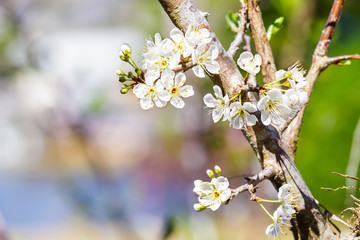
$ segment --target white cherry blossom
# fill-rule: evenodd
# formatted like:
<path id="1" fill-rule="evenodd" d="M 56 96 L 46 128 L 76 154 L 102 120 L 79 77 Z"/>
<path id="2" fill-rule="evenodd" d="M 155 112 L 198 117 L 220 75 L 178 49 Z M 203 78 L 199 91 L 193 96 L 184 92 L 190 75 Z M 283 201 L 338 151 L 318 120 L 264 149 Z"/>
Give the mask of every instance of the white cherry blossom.
<path id="1" fill-rule="evenodd" d="M 262 97 L 259 101 L 257 105 L 258 108 L 261 112 L 261 120 L 264 125 L 268 125 L 271 123 L 278 125 L 289 119 L 290 113 L 291 115 L 291 110 L 286 104 L 286 99 L 283 98 L 283 95 L 279 89 L 270 89 L 272 90 L 268 91 L 266 96 Z"/>
<path id="2" fill-rule="evenodd" d="M 283 79 L 287 79 L 290 85 L 290 89 L 291 88 L 297 91 L 299 90 L 303 90 L 306 84 L 306 79 L 303 75 L 307 72 L 302 68 L 301 63 L 297 62 L 293 65 L 286 71 L 282 69 L 277 71 L 275 74 L 276 80 Z"/>
<path id="3" fill-rule="evenodd" d="M 278 208 L 281 208 L 285 217 L 291 218 L 294 213 L 295 215 L 296 211 L 295 209 L 294 209 L 297 203 L 297 199 L 296 194 L 292 186 L 288 184 L 285 184 L 279 188 L 278 197 L 279 201 L 281 202 L 281 206 Z"/>
<path id="4" fill-rule="evenodd" d="M 297 90 L 291 89 L 287 89 L 289 90 L 286 90 L 284 98 L 285 96 L 287 100 L 287 102 L 286 100 L 288 106 L 291 110 L 291 113 L 289 117 L 290 119 L 294 117 L 308 101 L 308 97 L 306 92 L 301 90 L 295 91 Z"/>
<path id="5" fill-rule="evenodd" d="M 155 41 L 147 41 L 147 51 L 144 53 L 143 68 L 147 70 L 145 75 L 145 79 L 147 82 L 153 82 L 160 77 L 161 72 L 166 68 L 172 69 L 176 67 L 179 63 L 180 59 L 180 53 L 175 50 L 175 46 L 174 42 L 168 39 L 161 40 L 161 36 L 157 33 L 155 36 Z"/>
<path id="6" fill-rule="evenodd" d="M 124 45 L 123 43 L 120 47 L 119 57 L 121 58 L 125 58 L 124 59 L 131 54 L 131 48 L 129 44 L 124 43 Z"/>
<path id="7" fill-rule="evenodd" d="M 227 94 L 223 96 L 221 88 L 216 85 L 213 87 L 215 95 L 215 99 L 212 94 L 209 93 L 205 95 L 203 99 L 206 106 L 213 109 L 209 111 L 213 114 L 212 115 L 213 120 L 215 123 L 217 122 L 225 115 L 229 106 L 229 98 Z M 227 116 L 225 116 L 224 121 L 227 120 Z"/>
<path id="8" fill-rule="evenodd" d="M 237 63 L 241 69 L 242 69 L 251 74 L 255 75 L 260 71 L 260 67 L 262 62 L 262 60 L 259 54 L 256 54 L 254 57 L 253 54 L 250 52 L 246 52 L 248 51 L 241 53 L 237 61 Z"/>
<path id="9" fill-rule="evenodd" d="M 282 231 L 283 226 L 288 224 L 290 220 L 291 219 L 287 217 L 283 214 L 283 210 L 280 208 L 278 208 L 274 213 L 272 219 L 273 217 L 273 223 L 266 228 L 265 232 L 268 237 L 277 237 Z"/>
<path id="10" fill-rule="evenodd" d="M 187 30 L 185 34 L 185 38 L 189 45 L 195 48 L 199 45 L 203 44 L 207 44 L 211 42 L 210 32 L 209 29 L 203 28 L 200 26 L 194 25 L 190 25 Z"/>
<path id="11" fill-rule="evenodd" d="M 207 71 L 213 74 L 218 74 L 220 69 L 220 67 L 219 63 L 215 60 L 218 56 L 218 49 L 215 45 L 211 45 L 210 48 L 207 43 L 202 43 L 193 51 L 192 56 L 192 61 L 197 65 L 192 68 L 195 75 L 200 78 L 204 78 L 205 76 L 205 72 L 203 68 L 206 68 Z"/>
<path id="12" fill-rule="evenodd" d="M 154 106 L 154 102 L 157 107 L 164 107 L 167 103 L 167 102 L 160 99 L 159 97 L 165 90 L 164 86 L 161 81 L 157 81 L 157 82 L 151 85 L 140 83 L 136 85 L 133 89 L 133 93 L 134 93 L 136 97 L 140 99 L 140 105 L 142 109 L 146 110 L 151 108 Z"/>
<path id="13" fill-rule="evenodd" d="M 258 110 L 256 107 L 253 103 L 247 102 L 246 101 L 243 105 L 239 102 L 235 102 L 231 104 L 229 108 L 230 110 L 229 116 L 230 120 L 230 127 L 232 127 L 236 129 L 240 129 L 246 126 L 251 126 L 255 125 L 258 120 L 255 115 L 249 113 L 252 113 Z"/>
<path id="14" fill-rule="evenodd" d="M 195 192 L 199 195 L 198 199 L 200 204 L 209 208 L 214 211 L 218 209 L 222 203 L 223 203 L 229 199 L 231 194 L 231 190 L 229 187 L 229 183 L 226 177 L 221 176 L 217 178 L 212 178 L 211 183 L 205 182 L 194 182 L 195 186 L 194 191 Z"/>
<path id="15" fill-rule="evenodd" d="M 191 55 L 193 50 L 194 50 L 194 46 L 187 41 L 185 37 L 183 32 L 177 28 L 173 28 L 170 33 L 170 37 L 173 41 L 175 44 L 175 50 L 181 54 L 184 58 L 186 58 Z"/>
<path id="16" fill-rule="evenodd" d="M 165 69 L 162 74 L 160 79 L 165 87 L 167 91 L 164 91 L 159 94 L 159 98 L 164 101 L 170 101 L 170 102 L 174 107 L 178 108 L 182 108 L 185 106 L 185 102 L 181 98 L 186 98 L 194 95 L 193 87 L 189 85 L 184 86 L 185 80 L 186 82 L 186 77 L 184 73 L 179 73 L 175 76 L 175 72 L 168 70 L 170 69 Z"/>

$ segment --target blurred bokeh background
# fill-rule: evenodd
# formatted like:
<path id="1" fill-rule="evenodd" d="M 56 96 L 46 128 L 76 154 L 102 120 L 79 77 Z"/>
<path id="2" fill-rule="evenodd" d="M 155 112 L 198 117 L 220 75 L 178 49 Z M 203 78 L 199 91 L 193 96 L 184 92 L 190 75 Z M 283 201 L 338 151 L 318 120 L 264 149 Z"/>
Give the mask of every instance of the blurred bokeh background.
<path id="1" fill-rule="evenodd" d="M 131 70 L 117 56 L 123 42 L 131 44 L 136 61 L 140 61 L 146 39 L 158 32 L 165 38 L 173 26 L 157 1 L 139 0 L 0 0 L 0 231 L 11 239 L 37 240 L 84 239 L 90 240 L 137 239 L 247 239 L 266 239 L 265 228 L 271 221 L 256 203 L 250 202 L 246 193 L 215 212 L 209 211 L 197 213 L 191 208 L 197 197 L 192 192 L 194 179 L 207 179 L 205 170 L 219 164 L 233 188 L 243 183 L 243 177 L 256 173 L 260 167 L 251 149 L 239 130 L 230 129 L 226 123 L 213 124 L 202 102 L 202 96 L 211 90 L 210 79 L 197 79 L 188 71 L 188 80 L 195 88 L 196 95 L 186 100 L 186 108 L 178 110 L 169 105 L 164 109 L 141 110 L 133 94 L 121 95 L 115 69 Z M 330 66 L 320 77 L 306 112 L 300 138 L 296 161 L 299 168 L 315 197 L 330 210 L 336 213 L 353 204 L 348 195 L 357 193 L 344 190 L 334 192 L 324 191 L 321 187 L 337 188 L 351 183 L 331 172 L 357 174 L 360 145 L 360 62 L 353 61 L 350 66 Z M 311 55 L 326 21 L 332 2 L 327 0 L 272 0 L 261 3 L 266 27 L 278 16 L 285 16 L 285 28 L 271 40 L 277 67 L 286 69 L 299 59 L 308 70 L 311 63 Z M 330 47 L 329 56 L 360 53 L 360 3 L 356 0 L 348 0 L 345 4 L 342 17 Z M 230 11 L 236 12 L 240 7 L 238 1 L 197 0 L 196 4 L 203 11 L 210 12 L 209 21 L 224 46 L 228 47 L 235 35 L 225 29 L 225 15 Z M 277 194 L 269 183 L 261 183 L 258 196 L 274 198 Z M 270 212 L 277 206 L 268 205 Z"/>

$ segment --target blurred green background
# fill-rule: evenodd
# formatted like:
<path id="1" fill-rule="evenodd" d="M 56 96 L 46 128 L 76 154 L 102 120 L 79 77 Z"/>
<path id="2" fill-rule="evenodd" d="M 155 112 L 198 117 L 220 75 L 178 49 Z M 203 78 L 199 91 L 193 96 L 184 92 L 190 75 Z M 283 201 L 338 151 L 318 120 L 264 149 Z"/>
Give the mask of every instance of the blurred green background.
<path id="1" fill-rule="evenodd" d="M 195 96 L 186 100 L 186 108 L 178 110 L 171 107 L 142 111 L 132 93 L 121 95 L 115 69 L 131 70 L 118 59 L 119 46 L 125 42 L 131 44 L 136 61 L 140 61 L 145 42 L 158 31 L 165 38 L 173 26 L 157 1 L 74 0 L 56 1 L 34 0 L 1 0 L 0 5 L 0 209 L 1 214 L 0 233 L 15 239 L 176 239 L 266 239 L 265 229 L 271 222 L 264 212 L 244 194 L 214 213 L 210 211 L 197 213 L 191 208 L 197 197 L 192 192 L 194 179 L 206 180 L 205 170 L 218 164 L 229 179 L 231 188 L 244 183 L 243 177 L 257 173 L 259 165 L 251 149 L 239 130 L 229 129 L 226 123 L 213 124 L 202 101 L 202 96 L 212 88 L 209 79 L 196 79 L 192 73 L 187 73 L 188 82 L 195 87 Z M 331 66 L 320 75 L 304 117 L 296 159 L 296 163 L 314 196 L 332 212 L 337 213 L 354 203 L 348 200 L 349 194 L 360 195 L 356 192 L 343 190 L 328 192 L 320 187 L 335 188 L 351 183 L 331 172 L 356 173 L 359 164 L 360 132 L 354 134 L 360 115 L 360 62 L 353 61 L 350 66 Z M 285 27 L 270 40 L 277 67 L 286 69 L 298 60 L 309 70 L 313 50 L 317 43 L 332 5 L 329 0 L 273 0 L 262 2 L 262 13 L 266 27 L 279 16 L 285 16 Z M 347 0 L 328 55 L 333 56 L 360 53 L 360 3 L 356 0 Z M 209 22 L 226 49 L 235 35 L 225 29 L 225 15 L 230 11 L 236 12 L 240 7 L 239 1 L 194 0 L 201 11 L 210 12 Z M 276 198 L 276 192 L 268 182 L 259 185 L 258 195 L 266 198 Z M 354 163 L 353 167 L 347 167 L 351 157 Z M 267 205 L 271 213 L 277 206 Z"/>

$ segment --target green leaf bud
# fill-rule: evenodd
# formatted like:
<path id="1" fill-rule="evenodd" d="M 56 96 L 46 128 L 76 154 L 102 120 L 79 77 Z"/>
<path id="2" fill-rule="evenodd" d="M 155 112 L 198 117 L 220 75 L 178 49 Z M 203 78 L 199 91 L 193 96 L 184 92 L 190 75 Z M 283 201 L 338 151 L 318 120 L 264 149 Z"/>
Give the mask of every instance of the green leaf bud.
<path id="1" fill-rule="evenodd" d="M 222 175 L 221 174 L 221 169 L 217 164 L 214 168 L 214 169 L 218 176 Z"/>
<path id="2" fill-rule="evenodd" d="M 214 173 L 212 170 L 208 169 L 206 172 L 209 177 L 211 178 L 215 178 Z"/>
<path id="3" fill-rule="evenodd" d="M 120 82 L 124 82 L 128 80 L 127 79 L 125 76 L 120 76 L 119 79 Z"/>
<path id="4" fill-rule="evenodd" d="M 129 89 L 125 88 L 123 88 L 120 90 L 121 94 L 126 94 L 127 93 Z"/>
<path id="5" fill-rule="evenodd" d="M 198 212 L 200 212 L 208 208 L 204 206 L 199 203 L 195 203 L 193 206 L 194 209 Z"/>

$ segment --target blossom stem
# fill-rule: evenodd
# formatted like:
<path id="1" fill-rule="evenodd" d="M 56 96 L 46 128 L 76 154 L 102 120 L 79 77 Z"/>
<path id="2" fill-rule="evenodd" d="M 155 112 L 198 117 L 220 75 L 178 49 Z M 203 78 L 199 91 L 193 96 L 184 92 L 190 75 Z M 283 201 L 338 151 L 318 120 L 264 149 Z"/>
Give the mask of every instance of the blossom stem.
<path id="1" fill-rule="evenodd" d="M 281 203 L 281 201 L 279 200 L 271 200 L 261 199 L 262 202 L 275 203 Z"/>
<path id="2" fill-rule="evenodd" d="M 266 86 L 264 87 L 268 89 L 269 88 L 271 88 L 281 86 L 286 86 L 284 87 L 288 86 L 284 83 L 283 84 L 279 84 Z"/>
<path id="3" fill-rule="evenodd" d="M 262 202 L 258 202 L 258 203 L 270 218 L 274 221 L 274 218 L 273 217 L 266 209 L 261 203 Z"/>
<path id="4" fill-rule="evenodd" d="M 136 64 L 132 58 L 131 55 L 129 58 L 131 61 L 132 62 L 128 61 L 128 62 L 133 68 L 134 66 L 134 69 L 138 68 Z"/>
<path id="5" fill-rule="evenodd" d="M 229 100 L 229 102 L 230 102 L 236 98 L 237 97 L 241 95 L 241 92 L 238 93 Z M 241 104 L 241 97 L 239 97 L 240 102 Z"/>
<path id="6" fill-rule="evenodd" d="M 284 77 L 269 83 L 264 85 L 264 87 L 271 86 L 274 84 L 284 80 L 288 78 L 288 77 L 286 74 Z"/>

